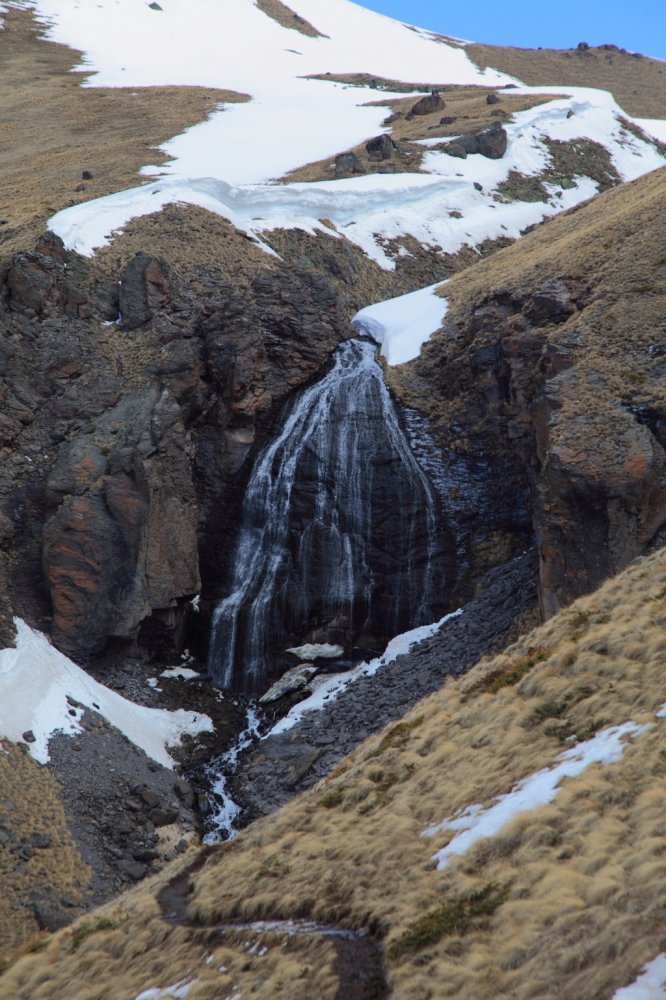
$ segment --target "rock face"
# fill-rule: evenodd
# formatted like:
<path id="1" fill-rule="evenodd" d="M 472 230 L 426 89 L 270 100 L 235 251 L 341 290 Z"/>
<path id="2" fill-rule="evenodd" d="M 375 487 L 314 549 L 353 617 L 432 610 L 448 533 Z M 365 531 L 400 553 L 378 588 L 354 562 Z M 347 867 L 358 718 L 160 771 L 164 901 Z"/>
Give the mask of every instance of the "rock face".
<path id="1" fill-rule="evenodd" d="M 121 278 L 119 294 L 119 307 L 122 324 L 126 329 L 133 329 L 144 324 L 154 317 L 156 313 L 165 308 L 170 300 L 169 269 L 166 262 L 141 251 L 130 262 L 125 269 Z"/>
<path id="2" fill-rule="evenodd" d="M 167 389 L 160 392 L 155 386 L 145 393 L 128 396 L 101 417 L 94 432 L 80 435 L 62 446 L 47 482 L 49 504 L 55 508 L 44 527 L 44 571 L 53 607 L 53 638 L 57 645 L 75 659 L 85 658 L 102 647 L 107 638 L 131 638 L 140 624 L 154 610 L 174 606 L 178 598 L 195 594 L 200 590 L 197 543 L 198 512 L 190 465 L 190 443 L 180 406 Z"/>
<path id="3" fill-rule="evenodd" d="M 666 523 L 666 439 L 662 411 L 631 407 L 605 388 L 603 379 L 593 371 L 582 374 L 577 363 L 585 350 L 584 321 L 576 322 L 591 301 L 590 289 L 566 275 L 532 288 L 506 288 L 446 317 L 444 348 L 427 347 L 416 368 L 442 398 L 455 399 L 455 415 L 448 416 L 459 428 L 474 427 L 474 460 L 484 468 L 474 507 L 483 513 L 484 527 L 460 524 L 459 538 L 465 537 L 468 565 L 480 562 L 492 547 L 517 543 L 516 532 L 534 530 L 539 554 L 540 600 L 543 616 L 549 616 L 618 571 L 653 543 Z M 461 455 L 450 454 L 451 469 L 466 464 Z M 454 454 L 457 446 L 449 437 L 446 449 Z"/>
<path id="4" fill-rule="evenodd" d="M 281 401 L 325 366 L 330 353 L 347 332 L 345 305 L 332 281 L 317 272 L 280 265 L 230 284 L 200 268 L 194 289 L 187 281 L 181 287 L 162 260 L 138 253 L 123 270 L 121 286 L 96 264 L 65 251 L 60 240 L 47 233 L 32 251 L 16 255 L 0 275 L 0 320 L 6 334 L 0 342 L 0 641 L 5 646 L 13 641 L 12 613 L 18 613 L 52 635 L 59 647 L 80 661 L 96 656 L 112 642 L 139 643 L 153 651 L 183 643 L 190 598 L 201 590 L 216 595 L 225 585 L 252 446 L 271 434 Z M 122 311 L 122 324 L 108 325 Z"/>

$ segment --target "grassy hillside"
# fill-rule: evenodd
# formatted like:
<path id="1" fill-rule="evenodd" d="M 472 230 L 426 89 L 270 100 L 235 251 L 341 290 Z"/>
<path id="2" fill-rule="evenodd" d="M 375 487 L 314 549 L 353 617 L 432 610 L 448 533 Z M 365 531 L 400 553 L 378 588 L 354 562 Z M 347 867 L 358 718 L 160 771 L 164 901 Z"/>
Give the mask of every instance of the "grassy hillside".
<path id="1" fill-rule="evenodd" d="M 612 45 L 564 50 L 540 49 L 528 49 L 477 44 L 465 45 L 465 51 L 473 62 L 482 68 L 490 67 L 515 76 L 530 86 L 585 86 L 609 90 L 626 113 L 639 117 L 657 118 L 662 116 L 666 100 L 666 62 L 623 51 Z"/>
<path id="2" fill-rule="evenodd" d="M 362 745 L 330 778 L 271 817 L 254 824 L 228 847 L 214 850 L 159 903 L 167 874 L 50 939 L 40 952 L 20 959 L 0 979 L 0 997 L 52 1000 L 136 996 L 142 989 L 193 980 L 189 1000 L 247 994 L 268 997 L 334 997 L 340 985 L 330 941 L 313 932 L 290 938 L 283 929 L 233 929 L 236 922 L 309 918 L 324 926 L 368 929 L 385 944 L 386 973 L 392 996 L 413 1000 L 430 997 L 601 998 L 634 979 L 642 965 L 662 950 L 666 869 L 663 858 L 663 720 L 655 716 L 666 697 L 663 663 L 666 652 L 666 552 L 660 551 L 635 563 L 603 587 L 415 707 L 403 721 Z M 515 816 L 496 836 L 483 840 L 438 872 L 431 857 L 452 834 L 423 837 L 424 830 L 472 803 L 488 804 L 540 769 L 552 767 L 564 752 L 629 719 L 647 729 L 625 740 L 621 761 L 591 764 L 581 775 L 564 780 L 553 803 Z"/>
<path id="3" fill-rule="evenodd" d="M 136 185 L 138 172 L 147 159 L 159 165 L 169 158 L 154 147 L 203 119 L 223 101 L 246 100 L 246 95 L 199 87 L 81 88 L 85 73 L 72 71 L 81 62 L 81 53 L 46 40 L 31 11 L 9 8 L 3 17 L 0 87 L 3 97 L 0 109 L 0 177 L 0 253 L 5 259 L 10 253 L 27 248 L 44 229 L 47 219 L 59 209 Z"/>

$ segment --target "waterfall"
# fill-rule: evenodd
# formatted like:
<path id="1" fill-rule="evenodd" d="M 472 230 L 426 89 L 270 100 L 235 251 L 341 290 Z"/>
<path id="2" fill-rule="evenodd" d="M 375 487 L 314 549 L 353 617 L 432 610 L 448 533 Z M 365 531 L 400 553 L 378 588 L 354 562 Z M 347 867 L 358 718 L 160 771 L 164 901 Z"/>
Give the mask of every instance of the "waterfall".
<path id="1" fill-rule="evenodd" d="M 286 410 L 278 435 L 259 453 L 248 483 L 234 562 L 234 575 L 229 596 L 220 602 L 213 614 L 209 671 L 218 684 L 255 693 L 263 687 L 275 656 L 315 627 L 343 636 L 346 647 L 363 634 L 385 638 L 429 621 L 440 590 L 435 496 L 428 480 L 411 452 L 375 356 L 376 345 L 357 339 L 345 342 L 335 351 L 333 367 L 325 377 L 300 393 Z"/>

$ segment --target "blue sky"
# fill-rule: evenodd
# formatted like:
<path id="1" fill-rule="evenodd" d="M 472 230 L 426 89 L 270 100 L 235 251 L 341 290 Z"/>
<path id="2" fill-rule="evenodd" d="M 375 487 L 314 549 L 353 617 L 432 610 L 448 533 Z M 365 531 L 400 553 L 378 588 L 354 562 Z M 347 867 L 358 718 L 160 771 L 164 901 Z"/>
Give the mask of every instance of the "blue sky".
<path id="1" fill-rule="evenodd" d="M 614 43 L 626 49 L 666 60 L 666 0 L 558 0 L 550 5 L 538 0 L 405 0 L 355 0 L 361 5 L 395 18 L 458 37 L 496 44 L 509 44 L 528 47 L 570 48 L 582 40 L 592 44 Z"/>

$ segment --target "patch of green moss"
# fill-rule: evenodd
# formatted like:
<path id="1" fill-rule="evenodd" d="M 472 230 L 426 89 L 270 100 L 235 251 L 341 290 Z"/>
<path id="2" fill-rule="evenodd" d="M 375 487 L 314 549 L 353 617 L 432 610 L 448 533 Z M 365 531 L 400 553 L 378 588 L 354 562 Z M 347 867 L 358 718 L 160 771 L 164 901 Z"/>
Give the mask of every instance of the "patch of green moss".
<path id="1" fill-rule="evenodd" d="M 475 892 L 447 900 L 439 906 L 429 911 L 412 923 L 407 928 L 388 948 L 387 954 L 390 959 L 396 959 L 404 955 L 416 952 L 448 936 L 463 936 L 483 926 L 508 897 L 508 886 L 500 886 L 491 882 Z"/>
<path id="2" fill-rule="evenodd" d="M 506 178 L 498 184 L 495 190 L 498 196 L 496 200 L 505 202 L 521 201 L 526 202 L 547 202 L 549 197 L 547 190 L 538 176 L 527 176 L 515 170 L 510 170 Z"/>
<path id="3" fill-rule="evenodd" d="M 549 653 L 542 647 L 537 647 L 521 657 L 486 675 L 477 685 L 475 689 L 494 694 L 505 687 L 517 684 L 536 664 L 545 660 Z"/>

